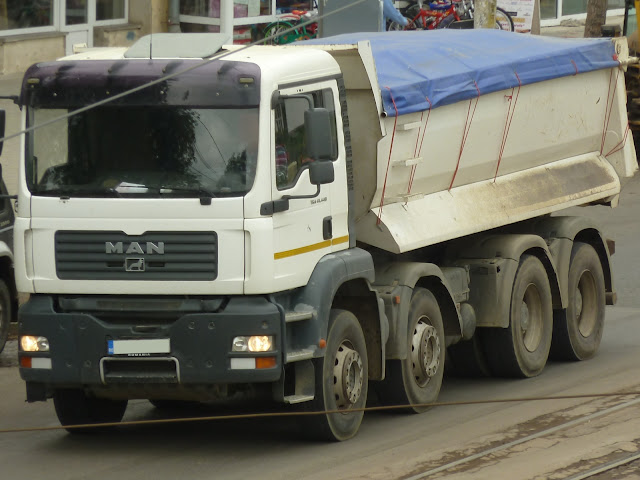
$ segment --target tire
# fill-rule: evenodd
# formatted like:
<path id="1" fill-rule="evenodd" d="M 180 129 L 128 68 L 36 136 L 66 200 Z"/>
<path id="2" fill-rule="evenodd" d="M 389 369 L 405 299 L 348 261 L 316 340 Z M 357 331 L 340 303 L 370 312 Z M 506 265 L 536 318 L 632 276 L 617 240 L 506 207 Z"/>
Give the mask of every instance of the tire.
<path id="1" fill-rule="evenodd" d="M 482 336 L 489 368 L 493 375 L 507 377 L 533 377 L 541 373 L 548 359 L 553 329 L 553 309 L 550 285 L 546 270 L 538 258 L 528 255 L 522 255 L 515 278 L 511 294 L 509 327 L 485 329 Z"/>
<path id="2" fill-rule="evenodd" d="M 12 308 L 11 295 L 7 286 L 3 280 L 0 280 L 0 352 L 2 352 L 6 343 L 9 331 L 9 328 L 12 317 Z"/>
<path id="3" fill-rule="evenodd" d="M 588 359 L 597 353 L 603 333 L 605 313 L 605 288 L 603 268 L 598 255 L 592 245 L 576 242 L 573 247 L 571 257 L 568 278 L 568 304 L 565 318 L 557 319 L 554 325 L 551 353 L 553 359 L 576 361 Z"/>
<path id="4" fill-rule="evenodd" d="M 323 411 L 340 410 L 340 413 L 305 416 L 306 433 L 316 439 L 334 441 L 344 441 L 356 435 L 364 415 L 364 410 L 348 412 L 352 409 L 365 409 L 368 390 L 368 373 L 367 354 L 364 334 L 358 321 L 352 313 L 346 310 L 332 309 L 329 322 L 329 329 L 325 357 L 314 360 L 315 380 L 315 399 L 306 406 L 315 411 Z"/>
<path id="5" fill-rule="evenodd" d="M 126 400 L 114 400 L 97 398 L 87 396 L 81 389 L 59 389 L 54 392 L 53 398 L 55 410 L 61 425 L 65 426 L 98 424 L 105 423 L 116 423 L 121 421 L 124 415 L 128 401 Z M 71 433 L 87 433 L 96 431 L 96 428 L 85 427 L 66 429 Z"/>
<path id="6" fill-rule="evenodd" d="M 437 401 L 442 382 L 445 362 L 445 342 L 442 318 L 439 306 L 435 297 L 428 289 L 418 287 L 414 290 L 409 307 L 407 340 L 408 348 L 407 358 L 400 360 L 388 360 L 386 366 L 386 378 L 378 384 L 378 394 L 383 403 L 391 405 L 409 405 L 408 411 L 414 413 L 422 413 L 430 408 L 425 405 Z"/>
<path id="7" fill-rule="evenodd" d="M 499 29 L 507 31 L 514 32 L 515 28 L 513 20 L 511 16 L 503 9 L 497 6 L 496 11 L 496 29 Z"/>
<path id="8" fill-rule="evenodd" d="M 446 361 L 446 373 L 451 376 L 467 378 L 487 377 L 491 375 L 483 350 L 480 338 L 481 333 L 479 328 L 470 340 L 464 340 L 448 347 L 448 357 Z"/>

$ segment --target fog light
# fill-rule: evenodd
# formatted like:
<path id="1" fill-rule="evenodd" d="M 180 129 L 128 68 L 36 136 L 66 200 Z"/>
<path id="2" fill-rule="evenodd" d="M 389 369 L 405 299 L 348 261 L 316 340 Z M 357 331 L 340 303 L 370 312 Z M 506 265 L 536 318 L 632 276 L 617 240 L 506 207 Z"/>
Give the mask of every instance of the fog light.
<path id="1" fill-rule="evenodd" d="M 239 336 L 234 338 L 232 344 L 232 351 L 237 352 L 267 352 L 273 350 L 273 336 L 263 336 Z"/>
<path id="2" fill-rule="evenodd" d="M 20 344 L 23 351 L 28 352 L 49 352 L 49 342 L 47 338 L 42 336 L 36 336 L 26 335 L 20 337 Z"/>

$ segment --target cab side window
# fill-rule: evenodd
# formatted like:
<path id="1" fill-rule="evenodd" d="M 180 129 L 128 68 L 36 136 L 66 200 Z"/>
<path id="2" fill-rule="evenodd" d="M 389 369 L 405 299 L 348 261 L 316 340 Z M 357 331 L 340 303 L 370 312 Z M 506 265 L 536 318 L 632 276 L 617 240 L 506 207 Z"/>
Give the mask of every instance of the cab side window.
<path id="1" fill-rule="evenodd" d="M 276 185 L 279 190 L 287 189 L 295 185 L 300 172 L 312 159 L 307 156 L 306 141 L 307 133 L 305 129 L 304 118 L 305 111 L 309 110 L 312 106 L 326 108 L 334 113 L 334 126 L 335 118 L 333 96 L 330 89 L 304 93 L 294 96 L 284 97 L 280 100 L 275 109 L 275 159 Z"/>

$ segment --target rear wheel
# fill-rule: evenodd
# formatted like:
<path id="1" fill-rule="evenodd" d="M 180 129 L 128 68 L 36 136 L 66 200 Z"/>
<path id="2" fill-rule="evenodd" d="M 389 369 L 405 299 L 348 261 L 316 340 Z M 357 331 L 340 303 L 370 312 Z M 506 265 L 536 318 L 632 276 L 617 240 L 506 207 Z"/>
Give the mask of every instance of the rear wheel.
<path id="1" fill-rule="evenodd" d="M 116 423 L 121 421 L 124 415 L 128 401 L 126 400 L 115 400 L 105 399 L 88 396 L 80 389 L 59 389 L 54 392 L 53 398 L 56 414 L 62 426 L 87 425 L 106 423 Z M 81 427 L 66 429 L 71 433 L 86 433 L 96 429 L 89 427 Z"/>
<path id="2" fill-rule="evenodd" d="M 429 407 L 425 404 L 433 403 L 437 400 L 442 382 L 445 360 L 445 345 L 444 332 L 441 313 L 436 298 L 429 290 L 422 288 L 416 288 L 412 296 L 409 311 L 407 340 L 408 344 L 408 351 L 407 358 L 400 360 L 388 360 L 386 367 L 386 379 L 378 384 L 378 393 L 384 403 L 396 405 L 408 405 L 410 411 L 417 413 L 425 412 Z"/>
<path id="3" fill-rule="evenodd" d="M 598 255 L 591 245 L 579 242 L 575 242 L 572 252 L 568 277 L 568 304 L 566 312 L 566 318 L 557 320 L 554 324 L 552 347 L 551 354 L 554 359 L 569 360 L 582 360 L 592 357 L 598 349 L 602 337 L 605 313 L 605 289 L 603 269 Z"/>
<path id="4" fill-rule="evenodd" d="M 8 288 L 6 284 L 3 280 L 0 280 L 0 353 L 4 349 L 9 331 L 9 327 L 12 316 L 12 309 L 11 296 Z"/>
<path id="5" fill-rule="evenodd" d="M 481 329 L 476 329 L 476 333 L 471 339 L 462 341 L 448 347 L 447 370 L 447 374 L 459 377 L 486 377 L 491 375 L 483 350 L 480 338 L 481 334 Z"/>
<path id="6" fill-rule="evenodd" d="M 324 440 L 337 441 L 346 440 L 356 435 L 364 415 L 368 390 L 368 370 L 366 345 L 364 335 L 356 317 L 349 311 L 336 309 L 332 309 L 329 322 L 329 329 L 325 357 L 314 360 L 315 374 L 315 397 L 309 406 L 315 411 L 337 411 L 339 412 L 305 417 L 307 432 L 310 436 Z"/>
<path id="7" fill-rule="evenodd" d="M 483 333 L 483 340 L 486 346 L 485 351 L 490 370 L 495 376 L 532 377 L 538 375 L 546 364 L 550 349 L 553 326 L 553 311 L 551 291 L 546 270 L 538 258 L 528 255 L 523 255 L 514 280 L 511 297 L 509 326 L 505 328 L 496 328 L 486 329 Z"/>
<path id="8" fill-rule="evenodd" d="M 516 30 L 514 24 L 512 17 L 503 9 L 497 6 L 496 11 L 496 29 L 499 29 L 512 32 Z"/>

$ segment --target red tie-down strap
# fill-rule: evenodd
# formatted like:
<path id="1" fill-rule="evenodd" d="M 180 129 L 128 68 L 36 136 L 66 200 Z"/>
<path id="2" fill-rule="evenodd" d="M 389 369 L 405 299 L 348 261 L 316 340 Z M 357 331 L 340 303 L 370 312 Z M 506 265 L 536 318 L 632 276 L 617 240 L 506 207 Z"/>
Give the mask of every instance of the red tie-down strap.
<path id="1" fill-rule="evenodd" d="M 508 110 L 503 131 L 503 135 L 498 157 L 497 165 L 494 176 L 494 184 L 496 180 L 503 155 L 514 114 L 519 96 L 520 90 L 522 85 L 521 80 L 517 72 L 514 72 L 518 82 L 517 90 L 513 88 L 510 96 L 505 96 L 509 101 Z M 515 93 L 515 100 L 514 97 L 514 91 Z"/>
<path id="2" fill-rule="evenodd" d="M 380 208 L 377 219 L 376 223 L 378 226 L 381 222 L 382 210 L 383 210 L 385 194 L 388 176 L 389 170 L 393 147 L 395 135 L 397 124 L 398 114 L 398 110 L 390 88 L 385 86 L 385 87 L 389 92 L 395 111 L 394 125 L 393 130 L 390 149 L 388 158 L 388 162 L 386 170 L 381 199 L 380 202 Z"/>
<path id="3" fill-rule="evenodd" d="M 467 138 L 469 133 L 480 95 L 481 95 L 480 90 L 476 82 L 474 81 L 475 86 L 478 94 L 476 98 L 469 100 L 468 110 L 463 131 L 459 153 L 455 170 L 448 190 L 452 188 L 457 174 L 459 169 L 461 157 L 463 153 Z M 473 110 L 471 109 L 472 104 L 473 102 Z"/>

